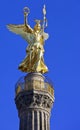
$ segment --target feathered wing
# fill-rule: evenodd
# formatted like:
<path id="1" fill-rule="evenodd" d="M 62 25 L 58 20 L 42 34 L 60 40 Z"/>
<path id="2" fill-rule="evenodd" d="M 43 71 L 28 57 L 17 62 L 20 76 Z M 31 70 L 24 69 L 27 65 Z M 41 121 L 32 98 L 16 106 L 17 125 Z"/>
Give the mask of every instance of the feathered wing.
<path id="1" fill-rule="evenodd" d="M 22 37 L 30 44 L 35 40 L 35 37 L 33 33 L 32 34 L 33 30 L 29 25 L 27 26 L 23 25 L 25 24 L 20 25 L 16 25 L 10 24 L 6 26 L 8 27 L 7 28 L 14 33 L 15 33 L 21 36 Z"/>
<path id="2" fill-rule="evenodd" d="M 45 40 L 47 40 L 49 38 L 49 34 L 44 32 L 42 29 L 41 32 L 40 32 L 44 39 Z"/>
<path id="3" fill-rule="evenodd" d="M 43 33 L 44 40 L 47 40 L 49 38 L 49 34 L 44 32 Z"/>

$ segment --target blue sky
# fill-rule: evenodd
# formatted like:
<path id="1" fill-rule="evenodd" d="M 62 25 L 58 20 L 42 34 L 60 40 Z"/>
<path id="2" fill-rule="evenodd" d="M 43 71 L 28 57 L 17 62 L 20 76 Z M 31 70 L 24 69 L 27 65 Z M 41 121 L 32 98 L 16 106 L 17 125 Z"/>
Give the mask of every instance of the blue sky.
<path id="1" fill-rule="evenodd" d="M 24 58 L 26 54 L 25 49 L 27 45 L 27 43 L 20 37 L 10 32 L 6 29 L 6 24 L 18 24 L 23 23 L 23 12 L 22 12 L 24 7 L 27 6 L 30 8 L 31 12 L 29 16 L 29 23 L 33 28 L 34 24 L 34 19 L 38 18 L 42 20 L 42 8 L 44 3 L 46 3 L 47 9 L 48 27 L 45 31 L 49 33 L 50 37 L 46 42 L 45 45 L 45 61 L 49 69 L 49 73 L 47 73 L 47 76 L 54 82 L 55 94 L 55 101 L 54 106 L 52 110 L 51 121 L 51 130 L 80 130 L 80 1 L 78 0 L 23 0 L 7 0 L 3 0 L 0 4 L 0 100 L 0 129 L 3 130 L 18 130 L 19 128 L 19 121 L 14 101 L 15 93 L 15 84 L 20 77 L 25 75 L 25 73 L 20 72 L 17 68 L 19 64 Z"/>

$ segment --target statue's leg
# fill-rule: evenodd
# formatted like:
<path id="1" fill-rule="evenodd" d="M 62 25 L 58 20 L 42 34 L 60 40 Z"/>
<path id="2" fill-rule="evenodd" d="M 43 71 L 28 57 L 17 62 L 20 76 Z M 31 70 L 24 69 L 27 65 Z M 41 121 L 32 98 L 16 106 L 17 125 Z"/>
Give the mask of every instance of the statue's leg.
<path id="1" fill-rule="evenodd" d="M 43 56 L 43 53 L 41 49 L 38 49 L 38 52 L 36 64 L 36 69 L 37 71 L 41 71 L 41 60 Z"/>

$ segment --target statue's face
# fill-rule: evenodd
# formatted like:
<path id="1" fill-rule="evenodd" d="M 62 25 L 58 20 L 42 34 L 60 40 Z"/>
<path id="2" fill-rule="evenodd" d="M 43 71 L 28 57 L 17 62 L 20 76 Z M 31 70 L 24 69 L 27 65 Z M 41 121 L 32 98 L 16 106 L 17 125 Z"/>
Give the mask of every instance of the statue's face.
<path id="1" fill-rule="evenodd" d="M 40 24 L 36 24 L 34 27 L 34 29 L 37 33 L 37 31 L 41 31 L 41 25 Z"/>

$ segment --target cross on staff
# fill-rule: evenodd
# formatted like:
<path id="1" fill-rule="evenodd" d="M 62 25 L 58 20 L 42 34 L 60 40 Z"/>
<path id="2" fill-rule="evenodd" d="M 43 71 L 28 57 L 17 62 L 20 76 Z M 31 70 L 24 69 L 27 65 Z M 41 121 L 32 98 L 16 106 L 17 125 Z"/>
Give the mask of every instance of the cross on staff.
<path id="1" fill-rule="evenodd" d="M 44 30 L 48 25 L 48 24 L 46 16 L 46 6 L 44 4 L 43 11 L 43 32 Z"/>

